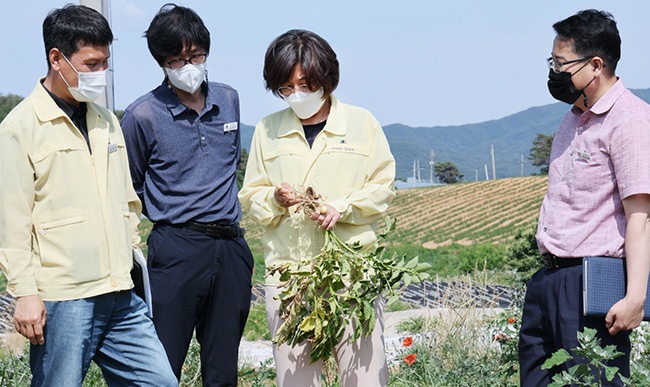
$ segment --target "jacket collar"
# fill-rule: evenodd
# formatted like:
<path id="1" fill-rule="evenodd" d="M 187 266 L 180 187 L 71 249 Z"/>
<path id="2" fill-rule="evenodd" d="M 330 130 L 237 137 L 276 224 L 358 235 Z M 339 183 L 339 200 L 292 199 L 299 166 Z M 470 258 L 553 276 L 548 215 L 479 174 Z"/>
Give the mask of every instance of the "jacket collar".
<path id="1" fill-rule="evenodd" d="M 46 90 L 43 82 L 45 78 L 40 78 L 31 94 L 31 97 L 34 101 L 34 110 L 39 120 L 44 122 L 48 122 L 60 118 L 69 118 L 67 114 L 60 108 Z M 109 122 L 111 118 L 106 115 L 106 111 L 97 108 L 97 106 L 93 103 L 86 103 L 88 110 L 96 113 L 102 119 Z"/>

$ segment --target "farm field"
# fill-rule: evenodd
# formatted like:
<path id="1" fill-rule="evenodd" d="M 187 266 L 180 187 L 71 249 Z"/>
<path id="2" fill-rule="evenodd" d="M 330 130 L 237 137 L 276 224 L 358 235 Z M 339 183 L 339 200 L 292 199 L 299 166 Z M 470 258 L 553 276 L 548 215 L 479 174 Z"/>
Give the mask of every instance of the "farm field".
<path id="1" fill-rule="evenodd" d="M 533 225 L 538 215 L 541 203 L 547 189 L 547 176 L 530 176 L 450 185 L 399 190 L 396 198 L 389 211 L 390 216 L 397 219 L 397 229 L 396 236 L 390 239 L 404 243 L 419 244 L 427 248 L 434 248 L 455 243 L 462 244 L 485 243 L 503 243 L 511 240 L 516 229 Z"/>

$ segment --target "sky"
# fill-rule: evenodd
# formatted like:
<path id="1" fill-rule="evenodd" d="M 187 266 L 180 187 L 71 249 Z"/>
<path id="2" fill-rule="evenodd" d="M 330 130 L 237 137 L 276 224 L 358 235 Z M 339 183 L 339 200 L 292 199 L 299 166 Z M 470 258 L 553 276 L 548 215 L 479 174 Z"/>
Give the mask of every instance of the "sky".
<path id="1" fill-rule="evenodd" d="M 334 94 L 344 102 L 363 107 L 372 112 L 382 125 L 399 123 L 415 127 L 458 125 L 498 119 L 530 107 L 553 103 L 546 86 L 548 71 L 545 60 L 550 55 L 554 34 L 552 24 L 582 9 L 593 8 L 610 11 L 616 19 L 622 39 L 622 56 L 617 72 L 628 88 L 650 88 L 650 0 L 537 1 L 507 0 L 396 0 L 262 1 L 178 0 L 177 4 L 192 8 L 201 16 L 211 34 L 212 44 L 207 62 L 209 80 L 229 84 L 240 92 L 241 123 L 254 126 L 265 115 L 286 107 L 284 102 L 265 90 L 262 76 L 263 60 L 267 46 L 274 38 L 292 28 L 308 29 L 324 37 L 338 54 L 341 74 L 339 86 Z M 116 39 L 112 46 L 115 108 L 124 110 L 134 99 L 161 84 L 163 73 L 148 51 L 143 34 L 156 13 L 166 1 L 140 0 L 110 0 L 110 22 Z M 10 93 L 27 96 L 47 70 L 42 38 L 42 21 L 50 10 L 71 2 L 55 0 L 0 1 L 0 44 L 5 58 L 0 63 L 0 94 Z"/>

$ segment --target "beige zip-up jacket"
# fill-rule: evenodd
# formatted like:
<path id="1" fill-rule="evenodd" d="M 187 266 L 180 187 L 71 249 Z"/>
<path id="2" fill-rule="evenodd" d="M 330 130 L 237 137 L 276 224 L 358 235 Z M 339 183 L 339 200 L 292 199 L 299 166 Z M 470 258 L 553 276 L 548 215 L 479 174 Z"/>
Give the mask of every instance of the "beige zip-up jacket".
<path id="1" fill-rule="evenodd" d="M 274 188 L 284 181 L 299 189 L 304 189 L 310 186 L 342 214 L 333 231 L 344 241 L 350 243 L 358 241 L 365 247 L 375 243 L 377 223 L 388 207 L 394 197 L 395 162 L 380 124 L 368 111 L 339 101 L 331 95 L 331 108 L 326 125 L 316 138 L 311 149 L 305 137 L 300 121 L 290 108 L 271 114 L 258 123 L 254 133 L 243 186 L 239 195 L 243 207 L 254 220 L 266 227 L 262 240 L 264 247 L 265 263 L 267 267 L 288 262 L 295 263 L 313 257 L 319 253 L 324 241 L 322 232 L 312 220 L 300 213 L 296 214 L 293 207 L 288 210 L 278 205 L 274 199 Z M 277 285 L 277 279 L 269 278 L 267 284 Z"/>
<path id="2" fill-rule="evenodd" d="M 131 288 L 132 249 L 139 241 L 137 230 L 141 208 L 141 204 L 132 187 L 124 141 L 117 118 L 110 111 L 88 102 L 87 121 L 92 154 L 80 132 L 68 117 L 56 104 L 41 84 L 41 80 L 30 95 L 15 108 L 0 125 L 0 266 L 8 278 L 8 291 L 15 297 L 39 294 L 47 301 L 79 299 Z"/>

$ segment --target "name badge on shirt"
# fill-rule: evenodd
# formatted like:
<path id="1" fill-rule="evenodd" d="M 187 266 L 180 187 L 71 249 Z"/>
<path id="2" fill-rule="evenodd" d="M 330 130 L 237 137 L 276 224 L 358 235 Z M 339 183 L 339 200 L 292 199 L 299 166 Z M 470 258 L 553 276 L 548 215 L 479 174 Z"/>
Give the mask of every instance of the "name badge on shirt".
<path id="1" fill-rule="evenodd" d="M 109 141 L 108 148 L 108 153 L 112 153 L 117 151 L 118 149 L 118 145 L 115 143 L 110 143 Z"/>
<path id="2" fill-rule="evenodd" d="M 330 146 L 330 151 L 333 152 L 350 152 L 354 153 L 357 151 L 355 147 L 344 145 L 339 146 L 335 145 L 334 146 Z"/>
<path id="3" fill-rule="evenodd" d="M 238 123 L 236 122 L 233 122 L 229 123 L 225 123 L 223 129 L 225 133 L 233 131 L 238 130 Z"/>
<path id="4" fill-rule="evenodd" d="M 590 161 L 592 160 L 591 156 L 588 152 L 584 151 L 577 151 L 577 154 L 579 158 L 586 161 Z"/>

